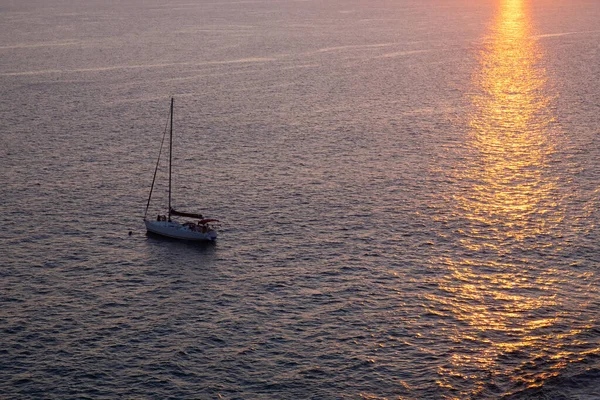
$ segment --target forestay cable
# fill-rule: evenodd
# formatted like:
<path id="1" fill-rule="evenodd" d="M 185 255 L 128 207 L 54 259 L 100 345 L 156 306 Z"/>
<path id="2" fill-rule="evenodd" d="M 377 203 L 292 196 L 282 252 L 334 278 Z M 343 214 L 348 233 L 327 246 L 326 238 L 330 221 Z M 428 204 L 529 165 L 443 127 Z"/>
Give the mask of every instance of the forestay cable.
<path id="1" fill-rule="evenodd" d="M 146 219 L 147 214 L 154 186 L 161 155 L 165 138 L 169 122 L 168 118 L 166 122 L 162 140 L 156 165 L 152 182 L 151 188 L 148 199 L 146 209 L 145 207 L 144 219 Z"/>

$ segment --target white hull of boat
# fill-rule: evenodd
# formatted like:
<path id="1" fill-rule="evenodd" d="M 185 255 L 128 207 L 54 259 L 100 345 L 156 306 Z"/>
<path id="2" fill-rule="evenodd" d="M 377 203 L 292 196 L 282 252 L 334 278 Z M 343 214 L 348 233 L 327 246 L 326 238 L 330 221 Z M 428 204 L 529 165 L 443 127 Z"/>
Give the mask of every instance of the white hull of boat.
<path id="1" fill-rule="evenodd" d="M 200 232 L 192 229 L 188 226 L 183 225 L 173 221 L 170 222 L 166 221 L 154 221 L 144 220 L 148 232 L 176 239 L 195 241 L 215 241 L 217 237 L 216 231 L 210 230 L 207 232 Z"/>

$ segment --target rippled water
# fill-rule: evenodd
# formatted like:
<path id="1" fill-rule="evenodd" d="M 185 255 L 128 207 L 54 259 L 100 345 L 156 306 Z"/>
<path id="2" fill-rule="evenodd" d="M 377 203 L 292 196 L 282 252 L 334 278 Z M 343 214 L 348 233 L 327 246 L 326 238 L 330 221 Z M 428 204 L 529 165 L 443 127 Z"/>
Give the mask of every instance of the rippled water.
<path id="1" fill-rule="evenodd" d="M 596 398 L 600 392 L 599 181 L 600 6 L 594 1 L 507 0 L 245 1 L 99 1 L 52 0 L 0 3 L 1 214 L 3 218 L 0 314 L 0 398 L 361 398 L 384 399 Z M 174 205 L 224 220 L 217 244 L 204 246 L 147 237 L 141 220 L 171 96 L 175 96 Z M 152 209 L 155 214 L 166 197 L 164 164 Z"/>

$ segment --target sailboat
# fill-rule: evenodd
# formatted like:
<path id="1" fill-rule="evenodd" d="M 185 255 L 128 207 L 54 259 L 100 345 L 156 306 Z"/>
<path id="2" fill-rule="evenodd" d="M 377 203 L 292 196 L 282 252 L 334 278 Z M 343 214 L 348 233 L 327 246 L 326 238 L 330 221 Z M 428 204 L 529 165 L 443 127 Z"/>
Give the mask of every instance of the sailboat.
<path id="1" fill-rule="evenodd" d="M 173 119 L 174 99 L 171 98 L 170 114 L 169 147 L 169 175 L 168 198 L 168 205 L 167 214 L 159 215 L 154 219 L 148 219 L 147 216 L 160 160 L 165 137 L 164 136 L 162 141 L 152 183 L 144 216 L 144 221 L 146 228 L 149 233 L 155 234 L 171 238 L 192 241 L 215 241 L 217 237 L 217 233 L 215 223 L 219 222 L 217 219 L 205 218 L 201 214 L 178 211 L 172 207 L 172 183 L 173 129 Z M 188 219 L 180 222 L 173 219 L 176 216 Z"/>

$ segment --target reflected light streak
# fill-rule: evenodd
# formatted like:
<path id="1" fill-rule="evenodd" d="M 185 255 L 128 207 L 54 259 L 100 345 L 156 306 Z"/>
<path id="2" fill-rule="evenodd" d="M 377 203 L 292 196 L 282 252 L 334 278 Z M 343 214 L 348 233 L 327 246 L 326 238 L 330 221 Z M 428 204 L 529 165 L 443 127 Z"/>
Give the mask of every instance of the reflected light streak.
<path id="1" fill-rule="evenodd" d="M 471 143 L 479 160 L 468 173 L 477 180 L 472 188 L 474 195 L 460 199 L 466 216 L 475 222 L 492 229 L 496 241 L 509 239 L 524 240 L 529 237 L 536 237 L 548 231 L 548 224 L 557 223 L 560 216 L 552 212 L 552 207 L 556 205 L 550 198 L 555 188 L 555 182 L 543 176 L 548 157 L 553 151 L 552 144 L 546 136 L 546 129 L 554 120 L 548 109 L 550 101 L 543 91 L 547 79 L 543 70 L 536 65 L 541 57 L 537 42 L 531 38 L 530 25 L 525 13 L 524 0 L 506 0 L 501 7 L 492 37 L 480 57 L 481 70 L 473 77 L 478 93 L 471 98 L 475 109 L 470 121 L 471 133 Z M 480 234 L 486 235 L 487 229 Z"/>
<path id="2" fill-rule="evenodd" d="M 447 332 L 457 349 L 445 367 L 440 368 L 440 387 L 452 386 L 461 393 L 457 398 L 470 397 L 483 392 L 493 384 L 506 387 L 535 387 L 559 373 L 569 355 L 558 350 L 562 345 L 556 341 L 574 340 L 579 331 L 572 329 L 562 339 L 550 334 L 561 318 L 552 311 L 558 303 L 555 276 L 544 271 L 540 253 L 556 251 L 561 242 L 561 223 L 564 219 L 557 190 L 557 178 L 551 174 L 548 164 L 555 150 L 550 130 L 555 118 L 550 111 L 552 100 L 546 93 L 547 76 L 539 64 L 543 53 L 532 33 L 525 0 L 499 0 L 499 6 L 491 32 L 479 56 L 479 67 L 472 77 L 474 93 L 471 97 L 473 111 L 469 119 L 468 160 L 460 169 L 458 180 L 464 185 L 455 192 L 453 199 L 460 225 L 458 229 L 460 252 L 439 261 L 450 273 L 439 281 L 440 295 L 430 295 L 429 300 L 447 313 L 447 317 L 456 321 L 454 329 Z M 540 371 L 528 366 L 537 356 L 554 364 Z M 499 358 L 514 358 L 514 367 L 498 366 Z M 460 388 L 460 381 L 471 383 Z"/>

